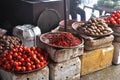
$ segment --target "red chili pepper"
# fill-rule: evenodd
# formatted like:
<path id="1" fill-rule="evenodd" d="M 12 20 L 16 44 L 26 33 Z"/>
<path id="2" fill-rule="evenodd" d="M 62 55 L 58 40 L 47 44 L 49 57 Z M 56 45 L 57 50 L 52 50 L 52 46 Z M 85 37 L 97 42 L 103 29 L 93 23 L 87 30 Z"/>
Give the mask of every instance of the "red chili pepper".
<path id="1" fill-rule="evenodd" d="M 58 46 L 68 47 L 71 46 L 75 46 L 81 43 L 80 39 L 77 38 L 72 35 L 71 33 L 67 32 L 63 32 L 59 34 L 53 34 L 50 36 L 48 36 L 49 41 L 50 39 L 50 44 Z"/>

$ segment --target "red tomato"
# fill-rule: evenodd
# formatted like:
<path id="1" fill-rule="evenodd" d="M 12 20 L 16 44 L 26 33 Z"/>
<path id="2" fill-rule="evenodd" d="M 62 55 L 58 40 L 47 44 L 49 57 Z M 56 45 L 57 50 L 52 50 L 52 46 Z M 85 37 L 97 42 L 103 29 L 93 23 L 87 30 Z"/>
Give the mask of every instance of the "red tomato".
<path id="1" fill-rule="evenodd" d="M 119 19 L 120 17 L 120 13 L 117 12 L 116 15 Z"/>
<path id="2" fill-rule="evenodd" d="M 27 56 L 28 55 L 24 54 L 22 55 L 25 60 L 27 57 Z"/>
<path id="3" fill-rule="evenodd" d="M 43 62 L 45 65 L 47 63 L 45 59 Z"/>
<path id="4" fill-rule="evenodd" d="M 26 62 L 30 62 L 31 61 L 30 58 L 26 58 L 26 60 L 25 58 Z"/>
<path id="5" fill-rule="evenodd" d="M 22 62 L 22 65 L 25 66 L 26 66 L 26 62 Z"/>
<path id="6" fill-rule="evenodd" d="M 30 48 L 29 48 L 26 50 L 29 54 L 31 52 Z"/>
<path id="7" fill-rule="evenodd" d="M 18 49 L 19 52 L 23 52 L 23 49 L 21 48 Z"/>
<path id="8" fill-rule="evenodd" d="M 26 60 L 23 58 L 21 58 L 20 61 L 23 62 Z"/>
<path id="9" fill-rule="evenodd" d="M 7 58 L 8 60 L 12 60 L 12 55 L 8 55 Z"/>
<path id="10" fill-rule="evenodd" d="M 9 51 L 9 54 L 13 55 L 13 52 L 11 51 Z"/>
<path id="11" fill-rule="evenodd" d="M 17 55 L 22 56 L 22 53 L 20 52 L 17 53 L 19 54 Z"/>
<path id="12" fill-rule="evenodd" d="M 36 58 L 35 61 L 36 63 L 40 63 L 40 60 Z"/>
<path id="13" fill-rule="evenodd" d="M 44 61 L 45 60 L 43 56 L 40 56 L 39 59 L 40 61 Z"/>
<path id="14" fill-rule="evenodd" d="M 31 67 L 27 67 L 27 71 L 32 71 L 32 68 Z"/>
<path id="15" fill-rule="evenodd" d="M 3 58 L 4 56 L 5 58 L 8 53 L 8 51 L 4 51 L 2 54 Z"/>
<path id="16" fill-rule="evenodd" d="M 9 64 L 9 62 L 7 61 L 5 61 L 5 64 Z"/>
<path id="17" fill-rule="evenodd" d="M 36 69 L 40 68 L 42 66 L 40 64 L 36 64 Z"/>
<path id="18" fill-rule="evenodd" d="M 24 65 L 22 68 L 21 66 L 21 71 L 24 71 L 22 72 L 26 71 L 26 67 Z"/>
<path id="19" fill-rule="evenodd" d="M 19 45 L 15 45 L 15 48 L 19 48 L 20 46 Z"/>
<path id="20" fill-rule="evenodd" d="M 28 47 L 27 46 L 23 46 L 23 50 L 28 50 Z"/>
<path id="21" fill-rule="evenodd" d="M 15 67 L 19 65 L 19 63 L 15 61 L 14 64 Z"/>
<path id="22" fill-rule="evenodd" d="M 33 61 L 30 62 L 32 66 L 34 63 Z"/>
<path id="23" fill-rule="evenodd" d="M 30 56 L 34 56 L 34 51 L 30 51 Z"/>
<path id="24" fill-rule="evenodd" d="M 31 66 L 31 63 L 29 62 L 28 61 L 26 65 L 29 67 Z"/>
<path id="25" fill-rule="evenodd" d="M 118 24 L 120 24 L 120 17 L 117 21 Z"/>
<path id="26" fill-rule="evenodd" d="M 13 66 L 14 63 L 14 60 L 10 60 L 10 62 Z"/>
<path id="27" fill-rule="evenodd" d="M 33 68 L 31 69 L 35 69 L 35 65 L 30 66 Z"/>
<path id="28" fill-rule="evenodd" d="M 21 63 L 19 60 L 18 65 L 22 65 L 22 61 Z"/>
<path id="29" fill-rule="evenodd" d="M 21 60 L 22 57 L 19 55 L 17 56 L 18 60 Z"/>
<path id="30" fill-rule="evenodd" d="M 120 10 L 117 10 L 118 13 L 120 13 Z"/>
<path id="31" fill-rule="evenodd" d="M 29 49 L 35 51 L 37 49 L 33 46 Z"/>
<path id="32" fill-rule="evenodd" d="M 37 57 L 35 53 L 32 57 L 34 59 L 38 58 Z"/>
<path id="33" fill-rule="evenodd" d="M 112 14 L 116 14 L 117 11 L 113 11 Z"/>
<path id="34" fill-rule="evenodd" d="M 7 58 L 5 56 L 2 61 L 6 62 Z"/>
<path id="35" fill-rule="evenodd" d="M 20 66 L 16 66 L 15 68 L 16 69 L 14 70 L 19 72 L 21 69 L 21 67 Z"/>
<path id="36" fill-rule="evenodd" d="M 119 18 L 116 16 L 115 15 L 114 20 L 117 20 Z"/>
<path id="37" fill-rule="evenodd" d="M 37 53 L 37 57 L 40 57 L 42 55 L 39 53 Z"/>
<path id="38" fill-rule="evenodd" d="M 115 25 L 118 23 L 114 20 L 110 22 L 114 25 Z"/>
<path id="39" fill-rule="evenodd" d="M 112 14 L 109 16 L 114 17 L 115 17 L 115 14 Z"/>
<path id="40" fill-rule="evenodd" d="M 104 18 L 104 21 L 107 21 L 108 19 L 109 18 Z"/>
<path id="41" fill-rule="evenodd" d="M 13 57 L 17 57 L 19 55 L 15 52 L 13 55 Z"/>
<path id="42" fill-rule="evenodd" d="M 42 63 L 41 61 L 40 64 L 43 68 L 44 64 L 43 61 Z"/>
<path id="43" fill-rule="evenodd" d="M 11 49 L 12 52 L 16 52 L 16 49 L 14 48 Z"/>
<path id="44" fill-rule="evenodd" d="M 110 17 L 110 21 L 114 21 L 115 19 L 112 17 Z"/>

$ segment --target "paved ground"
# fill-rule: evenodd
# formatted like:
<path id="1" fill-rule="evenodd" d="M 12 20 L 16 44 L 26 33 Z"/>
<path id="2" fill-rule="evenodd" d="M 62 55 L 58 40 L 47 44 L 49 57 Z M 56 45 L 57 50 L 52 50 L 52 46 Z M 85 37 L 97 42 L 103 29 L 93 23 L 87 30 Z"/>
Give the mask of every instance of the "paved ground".
<path id="1" fill-rule="evenodd" d="M 113 65 L 109 67 L 104 69 L 90 74 L 83 76 L 82 76 L 80 80 L 120 80 L 120 65 Z"/>

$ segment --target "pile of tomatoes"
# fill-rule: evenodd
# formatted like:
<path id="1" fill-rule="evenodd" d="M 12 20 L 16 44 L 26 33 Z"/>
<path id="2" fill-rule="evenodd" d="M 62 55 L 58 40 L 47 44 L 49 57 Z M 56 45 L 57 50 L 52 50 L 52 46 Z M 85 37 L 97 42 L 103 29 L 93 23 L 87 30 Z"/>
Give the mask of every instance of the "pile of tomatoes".
<path id="1" fill-rule="evenodd" d="M 4 51 L 0 56 L 0 67 L 5 70 L 7 71 L 14 72 L 28 72 L 33 71 L 33 70 L 42 68 L 47 64 L 48 58 L 48 54 L 40 48 L 36 47 L 33 47 L 29 48 L 25 46 L 16 46 L 12 48 L 10 48 L 12 49 L 8 51 Z"/>
<path id="2" fill-rule="evenodd" d="M 113 25 L 116 26 L 120 25 L 120 10 L 119 10 L 112 12 L 108 17 L 104 18 L 105 22 L 109 25 Z"/>

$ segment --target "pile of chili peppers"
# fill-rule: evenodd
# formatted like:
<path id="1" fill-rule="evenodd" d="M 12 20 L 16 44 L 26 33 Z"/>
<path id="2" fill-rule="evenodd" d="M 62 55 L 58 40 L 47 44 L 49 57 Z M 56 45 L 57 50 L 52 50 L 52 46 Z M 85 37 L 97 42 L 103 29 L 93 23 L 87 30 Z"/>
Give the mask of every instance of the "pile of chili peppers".
<path id="1" fill-rule="evenodd" d="M 47 36 L 47 39 L 49 39 L 49 44 L 53 45 L 54 46 L 61 46 L 66 47 L 75 46 L 81 43 L 81 40 L 76 37 L 74 37 L 71 33 L 67 32 L 63 32 L 61 33 L 57 33 L 53 34 L 50 36 L 51 35 Z"/>

